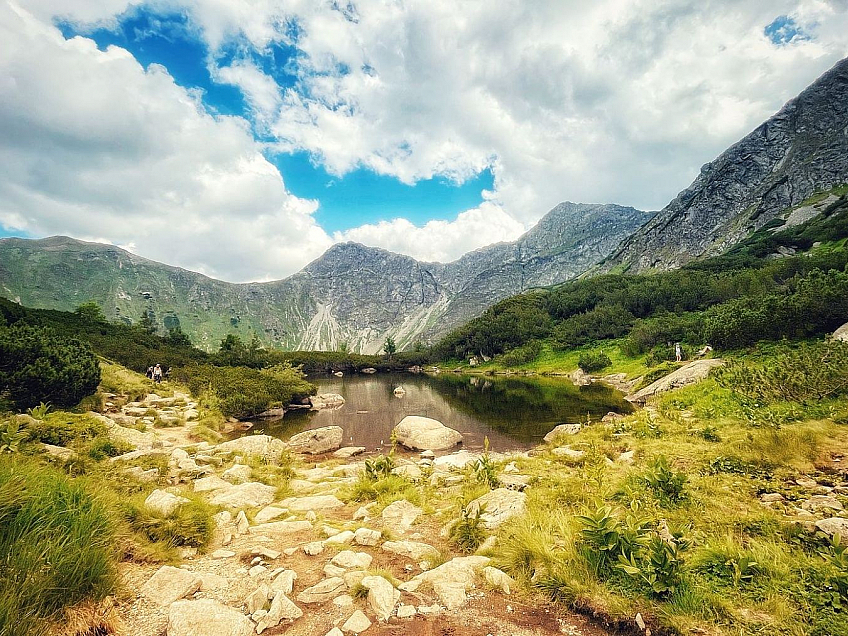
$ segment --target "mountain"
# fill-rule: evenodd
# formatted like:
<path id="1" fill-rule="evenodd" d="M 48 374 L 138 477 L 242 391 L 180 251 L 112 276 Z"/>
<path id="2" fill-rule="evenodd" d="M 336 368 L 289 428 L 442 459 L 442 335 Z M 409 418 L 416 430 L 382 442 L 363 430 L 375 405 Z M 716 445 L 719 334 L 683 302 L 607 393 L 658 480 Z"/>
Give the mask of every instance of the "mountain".
<path id="1" fill-rule="evenodd" d="M 665 270 L 677 267 L 695 258 L 719 254 L 741 239 L 780 216 L 789 216 L 794 206 L 798 206 L 817 193 L 825 192 L 848 182 L 848 57 L 837 64 L 769 119 L 710 163 L 704 165 L 693 183 L 624 243 L 599 269 L 606 271 L 626 271 Z"/>
<path id="2" fill-rule="evenodd" d="M 514 242 L 496 244 L 470 253 L 451 263 L 423 263 L 409 257 L 353 243 L 337 244 L 302 270 L 284 280 L 264 283 L 232 284 L 139 257 L 114 246 L 58 237 L 36 240 L 12 238 L 0 239 L 0 294 L 27 306 L 71 310 L 90 299 L 99 302 L 109 319 L 136 322 L 145 310 L 152 313 L 161 330 L 179 325 L 199 347 L 213 349 L 224 335 L 234 332 L 246 338 L 254 331 L 265 344 L 290 349 L 335 349 L 346 343 L 351 351 L 377 352 L 388 335 L 393 335 L 401 348 L 439 337 L 502 298 L 533 288 L 573 279 L 611 253 L 620 242 L 648 220 L 652 214 L 621 206 L 566 203 L 556 206 L 536 226 Z"/>

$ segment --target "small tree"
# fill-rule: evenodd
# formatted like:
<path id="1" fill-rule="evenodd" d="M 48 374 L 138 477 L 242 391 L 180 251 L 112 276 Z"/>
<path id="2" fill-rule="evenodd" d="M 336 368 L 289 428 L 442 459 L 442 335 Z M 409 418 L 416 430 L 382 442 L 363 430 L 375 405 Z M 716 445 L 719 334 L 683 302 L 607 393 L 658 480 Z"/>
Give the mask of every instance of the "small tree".
<path id="1" fill-rule="evenodd" d="M 139 328 L 149 334 L 155 334 L 158 330 L 157 326 L 155 322 L 153 313 L 147 310 L 145 310 L 142 315 L 140 320 L 138 324 Z"/>
<path id="2" fill-rule="evenodd" d="M 188 335 L 184 333 L 179 325 L 176 326 L 171 327 L 168 331 L 167 341 L 171 344 L 177 346 L 184 346 L 189 347 L 193 345 Z"/>
<path id="3" fill-rule="evenodd" d="M 80 304 L 76 309 L 74 313 L 89 322 L 106 322 L 106 318 L 99 304 L 94 301 L 88 301 L 88 302 Z"/>
<path id="4" fill-rule="evenodd" d="M 383 349 L 388 359 L 391 359 L 394 354 L 396 353 L 397 349 L 395 341 L 392 336 L 388 336 L 384 344 Z"/>

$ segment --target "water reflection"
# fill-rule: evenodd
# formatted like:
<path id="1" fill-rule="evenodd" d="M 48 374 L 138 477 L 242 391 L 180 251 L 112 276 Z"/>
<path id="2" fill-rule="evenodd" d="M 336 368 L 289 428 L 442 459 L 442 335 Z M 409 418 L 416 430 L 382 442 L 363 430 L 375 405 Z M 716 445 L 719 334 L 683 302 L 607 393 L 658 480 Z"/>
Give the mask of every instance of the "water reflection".
<path id="1" fill-rule="evenodd" d="M 566 380 L 557 378 L 487 377 L 444 374 L 435 376 L 402 374 L 378 374 L 311 378 L 319 387 L 319 393 L 339 393 L 347 400 L 340 409 L 289 413 L 281 421 L 256 423 L 253 431 L 268 433 L 285 439 L 298 431 L 337 424 L 345 430 L 345 445 L 364 446 L 370 451 L 389 447 L 392 428 L 406 415 L 422 415 L 436 419 L 463 433 L 465 448 L 481 448 L 487 436 L 493 451 L 528 448 L 540 442 L 541 438 L 557 424 L 585 421 L 588 416 L 595 420 L 610 411 L 625 413 L 632 409 L 617 391 L 601 385 L 578 387 Z M 396 387 L 402 387 L 406 392 L 398 396 Z"/>

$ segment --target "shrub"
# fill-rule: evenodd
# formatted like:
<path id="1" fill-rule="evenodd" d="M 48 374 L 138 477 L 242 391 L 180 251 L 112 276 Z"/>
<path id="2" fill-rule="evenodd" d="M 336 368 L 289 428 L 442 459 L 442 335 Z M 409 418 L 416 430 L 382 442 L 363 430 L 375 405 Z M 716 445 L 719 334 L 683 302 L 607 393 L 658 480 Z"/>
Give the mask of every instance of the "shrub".
<path id="1" fill-rule="evenodd" d="M 19 422 L 13 418 L 4 422 L 0 422 L 0 454 L 5 453 L 13 453 L 18 451 L 20 443 L 28 437 L 27 431 L 22 431 Z"/>
<path id="2" fill-rule="evenodd" d="M 481 516 L 484 511 L 482 506 L 478 506 L 476 511 L 472 513 L 470 510 L 463 510 L 461 518 L 451 527 L 450 534 L 450 538 L 451 542 L 458 550 L 467 554 L 475 552 L 485 540 L 485 533 Z"/>
<path id="3" fill-rule="evenodd" d="M 47 467 L 0 459 L 0 561 L 2 572 L 0 579 L 0 633 L 25 636 L 43 633 L 44 620 L 58 617 L 63 609 L 88 600 L 98 601 L 114 592 L 117 582 L 115 543 L 115 527 L 103 503 L 80 484 Z"/>
<path id="4" fill-rule="evenodd" d="M 595 340 L 615 338 L 627 334 L 634 321 L 634 316 L 620 304 L 613 305 L 600 305 L 589 311 L 571 316 L 556 326 L 553 331 L 554 338 L 559 348 L 567 348 L 579 346 Z"/>
<path id="5" fill-rule="evenodd" d="M 89 440 L 105 434 L 107 428 L 96 419 L 86 414 L 77 414 L 62 412 L 56 412 L 50 414 L 43 419 L 27 424 L 26 429 L 30 440 L 58 446 L 65 446 L 76 440 Z"/>
<path id="6" fill-rule="evenodd" d="M 793 350 L 786 350 L 767 362 L 758 365 L 734 361 L 718 371 L 716 377 L 719 384 L 734 391 L 753 403 L 768 404 L 780 401 L 801 402 L 839 396 L 848 392 L 848 342 L 832 341 L 805 345 Z"/>
<path id="7" fill-rule="evenodd" d="M 685 499 L 685 486 L 688 480 L 687 476 L 681 472 L 672 470 L 666 457 L 661 455 L 648 466 L 641 476 L 641 480 L 651 489 L 661 502 L 667 505 L 677 503 Z"/>
<path id="8" fill-rule="evenodd" d="M 533 340 L 522 346 L 514 348 L 503 354 L 500 358 L 501 363 L 508 367 L 520 366 L 531 362 L 537 358 L 542 350 L 542 345 L 540 341 L 536 340 Z"/>
<path id="9" fill-rule="evenodd" d="M 629 559 L 624 556 L 619 557 L 618 567 L 627 574 L 635 578 L 648 588 L 651 595 L 661 598 L 666 598 L 675 592 L 680 585 L 683 561 L 682 554 L 686 548 L 685 544 L 679 542 L 672 538 L 663 538 L 659 536 L 653 536 L 644 550 L 638 554 L 632 554 Z"/>
<path id="10" fill-rule="evenodd" d="M 623 523 L 609 506 L 604 506 L 577 518 L 581 525 L 580 535 L 583 555 L 597 574 L 608 573 L 611 567 L 621 557 L 630 560 L 647 539 L 646 522 L 634 514 L 630 514 Z"/>
<path id="11" fill-rule="evenodd" d="M 580 354 L 578 361 L 579 368 L 588 373 L 596 372 L 608 367 L 611 366 L 612 363 L 608 355 L 603 352 L 597 351 L 587 351 Z"/>
<path id="12" fill-rule="evenodd" d="M 150 510 L 139 501 L 132 501 L 124 504 L 124 516 L 133 530 L 140 533 L 152 542 L 163 543 L 169 546 L 183 546 L 199 548 L 205 547 L 211 539 L 214 529 L 210 506 L 203 501 L 192 500 L 181 506 L 168 517 Z"/>
<path id="13" fill-rule="evenodd" d="M 97 359 L 90 347 L 73 338 L 61 337 L 46 329 L 16 323 L 10 328 L 0 328 L 0 393 L 8 391 L 11 399 L 17 408 L 22 410 L 46 401 L 61 406 L 74 406 L 84 397 L 95 392 L 100 381 L 100 371 Z"/>

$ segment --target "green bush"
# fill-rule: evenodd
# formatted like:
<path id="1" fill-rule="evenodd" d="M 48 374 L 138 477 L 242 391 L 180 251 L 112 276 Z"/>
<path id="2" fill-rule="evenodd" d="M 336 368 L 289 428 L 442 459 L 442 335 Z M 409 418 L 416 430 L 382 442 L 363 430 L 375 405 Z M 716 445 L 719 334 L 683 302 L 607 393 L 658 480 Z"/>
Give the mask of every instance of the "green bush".
<path id="1" fill-rule="evenodd" d="M 64 407 L 74 406 L 83 398 L 94 393 L 100 381 L 100 369 L 96 357 L 89 347 L 76 339 L 61 337 L 47 329 L 18 324 L 8 328 L 0 328 L 0 393 L 8 391 L 10 398 L 20 411 L 46 401 Z"/>
<path id="2" fill-rule="evenodd" d="M 475 552 L 485 540 L 485 533 L 483 521 L 481 519 L 481 515 L 484 511 L 482 505 L 473 514 L 468 510 L 464 510 L 460 519 L 455 522 L 450 530 L 449 537 L 451 542 L 459 551 L 467 554 Z"/>
<path id="3" fill-rule="evenodd" d="M 105 425 L 93 417 L 86 414 L 76 414 L 64 412 L 56 412 L 46 415 L 43 419 L 28 423 L 25 428 L 30 440 L 58 446 L 66 446 L 70 443 L 77 440 L 89 440 L 102 436 L 106 433 Z"/>
<path id="4" fill-rule="evenodd" d="M 44 620 L 57 617 L 64 608 L 89 600 L 98 601 L 114 592 L 117 582 L 115 527 L 105 505 L 80 484 L 47 467 L 0 459 L 0 592 L 0 633 L 26 636 L 44 633 Z"/>
<path id="5" fill-rule="evenodd" d="M 804 344 L 796 349 L 787 349 L 763 364 L 752 364 L 745 362 L 733 361 L 716 373 L 717 382 L 722 386 L 732 390 L 750 403 L 761 405 L 783 401 L 804 403 L 808 401 L 840 396 L 848 393 L 848 343 L 839 341 Z"/>
<path id="6" fill-rule="evenodd" d="M 538 357 L 542 350 L 542 345 L 540 341 L 536 340 L 532 340 L 526 344 L 512 349 L 500 356 L 500 361 L 504 366 L 511 367 L 515 367 L 523 365 L 533 361 Z"/>
<path id="7" fill-rule="evenodd" d="M 661 502 L 666 505 L 676 504 L 686 498 L 685 487 L 688 479 L 685 473 L 673 470 L 665 456 L 660 456 L 654 460 L 642 474 L 640 478 L 654 493 Z"/>
<path id="8" fill-rule="evenodd" d="M 165 516 L 150 510 L 142 503 L 143 499 L 139 497 L 137 501 L 131 501 L 124 504 L 124 516 L 133 530 L 140 533 L 150 541 L 176 547 L 180 546 L 204 548 L 211 539 L 214 531 L 214 523 L 212 519 L 212 508 L 207 504 L 199 500 L 192 500 L 182 505 L 171 515 Z"/>
<path id="9" fill-rule="evenodd" d="M 607 354 L 600 351 L 587 351 L 581 353 L 578 360 L 578 367 L 587 373 L 591 373 L 596 372 L 611 366 L 612 362 Z"/>
<path id="10" fill-rule="evenodd" d="M 634 321 L 634 315 L 619 304 L 599 305 L 589 311 L 571 316 L 560 323 L 553 329 L 553 336 L 558 347 L 564 348 L 576 347 L 592 341 L 617 338 L 628 333 Z"/>

